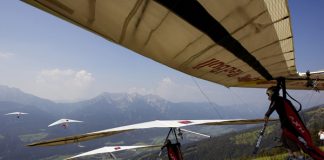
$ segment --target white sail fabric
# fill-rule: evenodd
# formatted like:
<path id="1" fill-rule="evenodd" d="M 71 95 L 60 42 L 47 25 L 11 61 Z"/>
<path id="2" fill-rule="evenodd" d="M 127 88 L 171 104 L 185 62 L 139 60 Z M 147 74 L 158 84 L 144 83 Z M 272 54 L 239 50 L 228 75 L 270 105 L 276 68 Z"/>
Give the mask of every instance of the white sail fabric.
<path id="1" fill-rule="evenodd" d="M 84 157 L 96 155 L 106 153 L 111 153 L 126 150 L 137 149 L 142 148 L 146 148 L 161 147 L 161 145 L 143 145 L 139 146 L 108 146 L 100 148 L 90 151 L 84 153 L 71 157 L 70 157 L 65 160 L 73 159 L 81 157 Z"/>
<path id="2" fill-rule="evenodd" d="M 170 67 L 193 76 L 229 87 L 244 87 L 265 88 L 277 83 L 275 79 L 279 77 L 287 78 L 287 88 L 296 89 L 308 89 L 305 81 L 306 77 L 298 75 L 296 69 L 290 17 L 287 0 L 257 0 L 253 1 L 247 0 L 175 0 L 171 1 L 165 0 L 129 0 L 125 1 L 115 0 L 96 0 L 92 1 L 84 0 L 23 0 L 28 3 L 96 34 L 112 42 L 123 46 L 137 53 Z M 317 83 L 318 89 L 324 89 L 324 80 Z M 300 80 L 289 80 L 293 77 Z"/>
<path id="3" fill-rule="evenodd" d="M 52 146 L 79 142 L 93 139 L 103 137 L 109 136 L 132 130 L 138 129 L 159 128 L 176 128 L 194 125 L 235 125 L 252 124 L 263 123 L 265 119 L 229 119 L 225 120 L 158 120 L 140 123 L 124 126 L 93 132 L 88 133 L 80 135 L 59 138 L 52 140 L 45 141 L 33 143 L 34 144 L 29 144 L 29 146 Z M 271 120 L 269 121 L 273 121 L 275 120 Z"/>
<path id="4" fill-rule="evenodd" d="M 26 0 L 26 2 L 31 4 L 93 32 L 115 43 L 119 44 L 156 61 L 193 76 L 231 87 L 267 87 L 276 83 L 273 79 L 280 77 L 297 77 L 301 78 L 297 73 L 295 65 L 295 61 L 289 11 L 286 0 L 270 0 L 250 1 L 244 0 L 240 1 L 234 0 L 200 0 L 192 6 L 202 7 L 216 22 L 222 25 L 233 39 L 235 39 L 247 54 L 242 57 L 238 57 L 240 53 L 233 53 L 235 50 L 242 51 L 237 48 L 233 48 L 234 51 L 223 46 L 213 39 L 213 35 L 207 31 L 192 24 L 175 10 L 169 9 L 165 3 L 159 0 L 153 1 L 126 1 L 104 0 L 91 1 L 81 0 L 72 0 L 68 1 L 60 0 L 55 1 L 41 0 Z M 286 87 L 294 89 L 306 89 L 305 82 L 287 81 Z M 324 88 L 324 82 L 320 81 L 318 85 L 319 90 Z M 174 1 L 174 6 L 183 7 L 176 1 Z M 223 36 L 224 41 L 228 38 Z M 257 65 L 252 65 L 255 63 L 260 63 Z M 244 56 L 249 58 L 245 60 Z M 192 19 L 196 19 L 193 15 Z"/>
<path id="5" fill-rule="evenodd" d="M 83 122 L 83 121 L 68 119 L 62 119 L 58 120 L 47 126 L 50 127 L 55 125 L 64 124 L 72 123 L 79 122 L 77 123 Z"/>
<path id="6" fill-rule="evenodd" d="M 28 114 L 30 113 L 18 112 L 14 112 L 5 114 L 6 115 L 21 115 Z"/>

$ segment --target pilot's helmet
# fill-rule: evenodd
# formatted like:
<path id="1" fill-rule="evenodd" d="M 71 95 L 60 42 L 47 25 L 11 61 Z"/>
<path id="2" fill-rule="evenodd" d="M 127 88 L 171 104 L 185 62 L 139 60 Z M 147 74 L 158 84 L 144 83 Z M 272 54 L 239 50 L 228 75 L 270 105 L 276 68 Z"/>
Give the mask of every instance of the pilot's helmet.
<path id="1" fill-rule="evenodd" d="M 276 86 L 272 86 L 268 88 L 266 92 L 266 93 L 270 98 L 274 96 L 274 95 L 278 96 L 279 94 L 279 90 L 281 89 Z"/>

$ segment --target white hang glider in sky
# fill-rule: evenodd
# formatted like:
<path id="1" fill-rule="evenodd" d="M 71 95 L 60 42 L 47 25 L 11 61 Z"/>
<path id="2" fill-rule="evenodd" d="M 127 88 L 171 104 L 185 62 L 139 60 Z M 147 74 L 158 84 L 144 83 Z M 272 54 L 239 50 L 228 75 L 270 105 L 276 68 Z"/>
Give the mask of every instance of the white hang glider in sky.
<path id="1" fill-rule="evenodd" d="M 4 115 L 14 115 L 18 118 L 20 118 L 21 115 L 24 115 L 29 113 L 19 112 L 11 112 L 13 113 L 8 113 Z"/>
<path id="2" fill-rule="evenodd" d="M 52 140 L 45 141 L 29 144 L 29 146 L 51 146 L 67 144 L 80 142 L 102 137 L 110 136 L 128 131 L 130 131 L 138 129 L 161 128 L 170 128 L 170 131 L 173 130 L 175 131 L 177 129 L 183 127 L 195 125 L 237 125 L 252 124 L 263 123 L 265 119 L 230 119 L 226 120 L 158 120 L 141 123 L 114 128 L 93 132 L 80 135 L 65 137 Z"/>
<path id="3" fill-rule="evenodd" d="M 61 119 L 57 121 L 56 121 L 49 125 L 47 126 L 49 127 L 57 125 L 61 125 L 62 127 L 67 128 L 69 123 L 79 123 L 84 121 L 73 120 L 71 119 Z"/>
<path id="4" fill-rule="evenodd" d="M 67 158 L 66 160 L 75 159 L 82 157 L 86 157 L 98 155 L 108 154 L 111 158 L 116 159 L 117 159 L 113 152 L 117 152 L 127 150 L 137 149 L 144 148 L 148 148 L 161 147 L 161 145 L 141 145 L 139 146 L 108 146 L 97 149 L 80 154 L 72 157 Z"/>

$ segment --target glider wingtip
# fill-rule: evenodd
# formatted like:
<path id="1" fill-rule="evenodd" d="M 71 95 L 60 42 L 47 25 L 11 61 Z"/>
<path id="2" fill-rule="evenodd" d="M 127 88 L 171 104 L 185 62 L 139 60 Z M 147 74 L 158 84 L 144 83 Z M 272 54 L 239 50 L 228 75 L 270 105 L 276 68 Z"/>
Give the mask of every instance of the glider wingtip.
<path id="1" fill-rule="evenodd" d="M 37 145 L 34 143 L 30 144 L 25 145 L 28 147 L 33 147 Z"/>
<path id="2" fill-rule="evenodd" d="M 27 144 L 28 147 L 35 147 L 42 146 L 46 146 L 48 145 L 44 145 L 43 142 L 34 142 L 36 143 Z"/>
<path id="3" fill-rule="evenodd" d="M 38 147 L 51 146 L 49 145 L 45 145 L 41 143 L 34 143 L 30 144 L 27 144 L 28 147 Z"/>

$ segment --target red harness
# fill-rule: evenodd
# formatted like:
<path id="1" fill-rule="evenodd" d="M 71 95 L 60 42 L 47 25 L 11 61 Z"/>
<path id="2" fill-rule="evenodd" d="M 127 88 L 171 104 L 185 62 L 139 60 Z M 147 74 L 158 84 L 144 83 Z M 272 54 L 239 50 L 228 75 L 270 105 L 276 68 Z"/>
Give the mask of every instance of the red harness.
<path id="1" fill-rule="evenodd" d="M 174 143 L 176 144 L 171 144 L 167 145 L 167 149 L 169 160 L 183 160 L 183 159 L 180 148 L 180 143 Z"/>
<path id="2" fill-rule="evenodd" d="M 286 115 L 287 116 L 290 123 L 294 127 L 295 131 L 292 131 L 285 128 L 283 128 L 283 135 L 292 140 L 296 142 L 301 149 L 306 153 L 310 155 L 314 160 L 324 160 L 324 152 L 322 151 L 317 147 L 313 144 L 311 136 L 298 114 L 296 110 L 294 110 L 292 105 L 289 101 L 285 100 L 284 101 L 284 105 L 286 112 L 285 111 Z"/>

